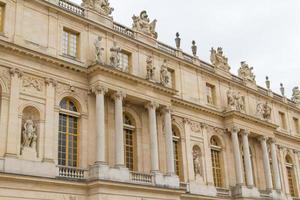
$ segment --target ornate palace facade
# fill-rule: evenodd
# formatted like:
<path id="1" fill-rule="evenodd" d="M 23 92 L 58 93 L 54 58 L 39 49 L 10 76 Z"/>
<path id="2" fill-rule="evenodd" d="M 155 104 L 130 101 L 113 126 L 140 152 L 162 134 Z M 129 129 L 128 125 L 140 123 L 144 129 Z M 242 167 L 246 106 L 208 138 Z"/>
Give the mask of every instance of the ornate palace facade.
<path id="1" fill-rule="evenodd" d="M 146 10 L 132 17 L 132 28 L 128 28 L 113 21 L 112 14 L 114 10 L 107 0 L 84 0 L 80 7 L 66 0 L 0 0 L 0 191 L 0 199 L 7 200 L 23 199 L 32 200 L 168 200 L 225 199 L 298 199 L 300 195 L 300 90 L 295 86 L 292 99 L 285 97 L 283 85 L 280 96 L 270 90 L 270 81 L 266 78 L 266 89 L 256 84 L 253 68 L 243 61 L 237 75 L 230 74 L 230 67 L 221 47 L 211 50 L 211 65 L 197 58 L 197 44 L 192 41 L 192 56 L 180 50 L 181 37 L 176 33 L 174 48 L 157 41 L 158 34 L 155 30 L 157 21 L 149 19 Z"/>

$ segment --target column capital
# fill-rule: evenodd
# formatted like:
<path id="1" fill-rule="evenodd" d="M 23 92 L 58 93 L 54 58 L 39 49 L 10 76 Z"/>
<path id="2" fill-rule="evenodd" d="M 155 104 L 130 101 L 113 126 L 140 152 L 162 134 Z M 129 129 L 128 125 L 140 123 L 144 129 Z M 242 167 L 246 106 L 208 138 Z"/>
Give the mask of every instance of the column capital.
<path id="1" fill-rule="evenodd" d="M 104 94 L 108 92 L 108 88 L 104 86 L 99 84 L 100 85 L 97 85 L 92 88 L 92 92 L 96 94 L 96 95 L 99 94 Z"/>
<path id="2" fill-rule="evenodd" d="M 113 100 L 117 100 L 117 99 L 122 101 L 125 97 L 126 99 L 126 93 L 122 91 L 116 91 L 112 96 Z"/>
<path id="3" fill-rule="evenodd" d="M 58 83 L 57 81 L 52 78 L 45 78 L 45 82 L 47 86 L 48 85 L 52 84 L 53 87 L 56 87 Z"/>
<path id="4" fill-rule="evenodd" d="M 173 111 L 171 107 L 172 106 L 163 106 L 161 109 L 161 111 L 163 114 L 170 113 L 170 115 Z"/>
<path id="5" fill-rule="evenodd" d="M 268 137 L 266 136 L 259 136 L 258 139 L 258 141 L 263 142 L 261 141 L 265 141 L 265 143 L 268 139 Z"/>
<path id="6" fill-rule="evenodd" d="M 155 109 L 156 110 L 159 106 L 159 104 L 153 101 L 146 103 L 145 108 L 150 109 Z"/>
<path id="7" fill-rule="evenodd" d="M 17 78 L 21 78 L 23 75 L 23 73 L 20 69 L 16 68 L 11 68 L 9 71 L 9 72 L 12 77 L 16 75 L 19 77 Z"/>
<path id="8" fill-rule="evenodd" d="M 241 130 L 240 129 L 238 126 L 234 125 L 228 130 L 232 133 L 237 133 Z"/>
<path id="9" fill-rule="evenodd" d="M 247 136 L 248 137 L 250 133 L 250 131 L 246 129 L 244 129 L 243 131 L 242 129 L 242 134 L 243 136 Z"/>
<path id="10" fill-rule="evenodd" d="M 278 141 L 274 138 L 270 138 L 269 140 L 270 144 L 276 144 L 277 142 Z"/>

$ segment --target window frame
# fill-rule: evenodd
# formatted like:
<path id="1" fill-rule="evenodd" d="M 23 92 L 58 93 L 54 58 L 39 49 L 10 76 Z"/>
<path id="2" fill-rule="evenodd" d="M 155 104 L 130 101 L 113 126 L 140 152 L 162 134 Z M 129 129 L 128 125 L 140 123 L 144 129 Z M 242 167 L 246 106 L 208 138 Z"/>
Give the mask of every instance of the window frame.
<path id="1" fill-rule="evenodd" d="M 80 57 L 80 35 L 81 35 L 79 31 L 74 30 L 67 27 L 63 27 L 62 32 L 61 45 L 62 55 L 72 59 L 79 59 Z M 70 40 L 71 36 L 75 36 L 76 37 L 76 41 L 75 56 L 71 55 L 71 45 Z M 65 33 L 67 33 L 67 48 L 65 53 L 65 51 Z"/>
<path id="2" fill-rule="evenodd" d="M 0 3 L 0 10 L 1 8 L 0 15 L 0 34 L 3 34 L 4 32 L 5 18 L 6 8 L 6 4 L 1 2 Z"/>
<path id="3" fill-rule="evenodd" d="M 216 106 L 216 86 L 210 83 L 206 82 L 205 86 L 206 86 L 205 90 L 206 98 L 206 103 L 210 105 Z M 212 90 L 211 91 L 211 96 L 212 102 L 209 102 L 209 94 L 208 89 Z"/>
<path id="4" fill-rule="evenodd" d="M 285 113 L 281 111 L 278 111 L 279 118 L 280 122 L 280 128 L 283 130 L 287 130 L 287 122 Z"/>
<path id="5" fill-rule="evenodd" d="M 293 122 L 294 130 L 297 135 L 300 134 L 299 119 L 295 117 L 293 117 Z"/>
<path id="6" fill-rule="evenodd" d="M 123 129 L 124 139 L 123 143 L 124 147 L 124 156 L 125 166 L 131 171 L 136 171 L 138 170 L 137 163 L 137 148 L 136 129 L 135 120 L 127 113 L 125 113 L 123 117 L 124 122 L 123 123 Z M 128 167 L 127 158 L 127 154 L 126 147 L 129 146 L 132 150 L 132 169 Z M 126 131 L 130 131 L 132 136 L 132 145 L 128 145 L 126 139 L 126 137 L 129 132 Z M 129 118 L 132 124 L 131 125 L 127 124 L 126 124 L 125 120 L 126 116 Z"/>
<path id="7" fill-rule="evenodd" d="M 215 136 L 212 136 L 210 140 L 210 142 L 211 162 L 213 177 L 213 183 L 216 188 L 224 188 L 225 181 L 224 178 L 224 165 L 222 155 L 222 150 L 223 152 L 222 146 L 221 146 L 219 141 L 217 141 L 218 145 L 212 144 L 212 139 L 215 139 Z M 218 160 L 219 166 L 215 166 L 214 163 L 215 163 L 214 161 L 216 157 L 218 158 Z M 219 177 L 217 172 L 217 171 L 219 171 Z M 217 140 L 219 140 L 218 137 Z M 216 154 L 217 156 L 215 156 Z"/>
<path id="8" fill-rule="evenodd" d="M 120 66 L 123 70 L 124 68 L 126 72 L 132 72 L 132 53 L 126 50 L 122 49 L 120 53 Z M 128 59 L 127 66 L 124 66 L 123 63 L 123 55 L 126 55 Z"/>

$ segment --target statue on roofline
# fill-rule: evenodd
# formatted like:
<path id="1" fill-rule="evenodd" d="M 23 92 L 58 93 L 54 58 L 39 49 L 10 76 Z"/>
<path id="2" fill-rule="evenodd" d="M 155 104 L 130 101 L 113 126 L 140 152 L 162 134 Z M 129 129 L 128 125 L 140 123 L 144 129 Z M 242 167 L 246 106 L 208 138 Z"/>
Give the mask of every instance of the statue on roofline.
<path id="1" fill-rule="evenodd" d="M 158 36 L 156 30 L 155 32 L 157 20 L 156 19 L 154 20 L 150 23 L 150 20 L 146 11 L 142 11 L 139 16 L 135 16 L 135 15 L 132 17 L 133 21 L 133 30 L 141 32 L 153 38 L 157 39 Z"/>
<path id="2" fill-rule="evenodd" d="M 218 47 L 216 51 L 214 48 L 211 49 L 211 53 L 210 60 L 213 66 L 214 65 L 216 67 L 221 69 L 227 72 L 229 72 L 230 68 L 230 67 L 228 63 L 228 58 L 223 55 L 223 49 L 220 47 Z"/>

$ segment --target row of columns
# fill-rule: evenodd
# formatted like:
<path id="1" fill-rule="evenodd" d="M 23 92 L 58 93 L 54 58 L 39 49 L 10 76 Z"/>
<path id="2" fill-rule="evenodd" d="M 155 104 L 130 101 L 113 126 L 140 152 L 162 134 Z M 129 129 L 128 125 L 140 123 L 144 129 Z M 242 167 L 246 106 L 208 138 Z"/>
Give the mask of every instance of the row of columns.
<path id="1" fill-rule="evenodd" d="M 233 147 L 234 156 L 235 164 L 236 180 L 236 184 L 241 186 L 245 184 L 244 183 L 242 165 L 238 135 L 240 131 L 237 127 L 233 127 L 231 131 L 231 136 Z M 246 181 L 246 185 L 250 188 L 254 187 L 253 172 L 248 138 L 249 136 L 249 131 L 243 129 L 242 133 L 243 153 L 244 157 Z M 261 145 L 263 156 L 263 161 L 264 171 L 266 183 L 266 189 L 270 192 L 273 188 L 272 177 L 270 163 L 269 154 L 267 144 L 267 137 L 261 136 L 259 139 Z M 279 170 L 275 140 L 271 138 L 270 143 L 271 154 L 272 160 L 272 164 L 274 180 L 274 188 L 278 191 L 282 190 L 281 189 L 280 177 Z"/>
<path id="2" fill-rule="evenodd" d="M 96 132 L 97 136 L 96 153 L 96 163 L 101 164 L 106 164 L 106 147 L 105 140 L 106 142 L 105 113 L 105 107 L 104 103 L 105 99 L 105 93 L 109 90 L 105 87 L 101 86 L 97 86 L 93 89 L 96 95 Z M 124 145 L 123 122 L 123 100 L 126 96 L 126 94 L 122 92 L 116 92 L 111 96 L 115 103 L 115 163 L 116 167 L 125 167 L 124 152 Z M 152 172 L 159 172 L 159 162 L 158 145 L 157 128 L 156 111 L 158 107 L 159 109 L 159 104 L 152 102 L 148 102 L 145 107 L 148 109 L 149 127 L 150 140 L 151 156 L 151 168 Z M 171 110 L 167 107 L 163 109 L 165 124 L 166 149 L 167 159 L 167 164 L 168 174 L 174 174 L 174 154 L 173 147 L 171 117 Z"/>

